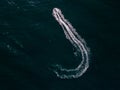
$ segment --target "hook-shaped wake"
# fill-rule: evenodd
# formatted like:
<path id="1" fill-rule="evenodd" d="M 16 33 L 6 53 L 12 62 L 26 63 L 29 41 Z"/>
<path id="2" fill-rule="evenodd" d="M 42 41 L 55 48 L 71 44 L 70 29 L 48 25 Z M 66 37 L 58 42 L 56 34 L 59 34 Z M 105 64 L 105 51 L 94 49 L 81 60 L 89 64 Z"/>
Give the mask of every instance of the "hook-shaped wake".
<path id="1" fill-rule="evenodd" d="M 61 26 L 66 36 L 66 37 L 71 43 L 75 48 L 76 49 L 76 53 L 79 53 L 77 54 L 81 53 L 82 57 L 82 60 L 80 64 L 74 69 L 70 69 L 62 68 L 62 66 L 60 65 L 55 65 L 55 69 L 53 70 L 58 77 L 62 79 L 64 79 L 77 78 L 81 76 L 85 73 L 89 66 L 89 49 L 87 47 L 85 42 L 76 31 L 75 28 L 74 29 L 70 22 L 65 19 L 63 14 L 62 13 L 60 9 L 56 8 L 55 9 L 54 7 L 53 12 L 52 14 L 57 21 Z"/>

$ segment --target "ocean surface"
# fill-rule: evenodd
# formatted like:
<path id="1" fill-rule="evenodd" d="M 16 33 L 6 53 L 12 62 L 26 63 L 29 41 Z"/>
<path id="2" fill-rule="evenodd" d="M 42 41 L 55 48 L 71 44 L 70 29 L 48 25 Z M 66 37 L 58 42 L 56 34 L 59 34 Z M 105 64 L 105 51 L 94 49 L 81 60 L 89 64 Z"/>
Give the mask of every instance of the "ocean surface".
<path id="1" fill-rule="evenodd" d="M 119 45 L 120 47 L 120 1 L 114 0 L 0 0 L 0 90 L 120 90 L 119 81 L 120 83 L 120 57 L 119 59 L 120 50 Z M 67 40 L 61 27 L 52 15 L 52 11 L 54 7 L 60 8 L 65 16 L 72 24 L 81 37 L 85 40 L 90 50 L 89 65 L 88 69 L 81 77 L 74 79 L 61 79 L 56 76 L 51 69 L 51 65 L 58 64 L 62 65 L 66 68 L 74 68 L 80 64 L 81 60 L 77 58 L 74 54 L 74 48 L 68 40 Z"/>

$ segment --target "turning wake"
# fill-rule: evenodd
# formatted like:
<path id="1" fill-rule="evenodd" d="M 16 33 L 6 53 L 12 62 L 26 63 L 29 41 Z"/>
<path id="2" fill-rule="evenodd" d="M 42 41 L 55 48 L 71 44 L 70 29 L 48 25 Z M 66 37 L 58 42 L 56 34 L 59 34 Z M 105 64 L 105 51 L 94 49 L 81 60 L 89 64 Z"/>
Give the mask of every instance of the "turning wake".
<path id="1" fill-rule="evenodd" d="M 61 26 L 63 30 L 65 35 L 66 35 L 66 37 L 75 48 L 76 49 L 76 53 L 79 54 L 81 53 L 82 57 L 82 60 L 80 64 L 74 69 L 68 69 L 64 68 L 60 65 L 55 65 L 55 69 L 53 70 L 54 72 L 57 76 L 58 77 L 62 79 L 66 79 L 77 78 L 81 76 L 85 73 L 89 66 L 89 49 L 87 47 L 85 42 L 81 37 L 76 31 L 74 27 L 73 29 L 73 27 L 69 21 L 65 19 L 63 14 L 62 13 L 60 9 L 56 8 L 54 8 L 53 11 L 52 16 L 53 14 L 53 16 L 60 25 Z"/>

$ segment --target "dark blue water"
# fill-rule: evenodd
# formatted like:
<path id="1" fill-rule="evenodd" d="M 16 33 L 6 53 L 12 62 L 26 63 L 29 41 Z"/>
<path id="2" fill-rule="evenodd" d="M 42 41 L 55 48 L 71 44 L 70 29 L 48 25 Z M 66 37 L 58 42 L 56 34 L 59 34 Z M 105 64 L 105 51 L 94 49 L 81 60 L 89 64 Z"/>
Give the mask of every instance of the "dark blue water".
<path id="1" fill-rule="evenodd" d="M 120 78 L 120 61 L 119 57 L 120 51 L 119 52 L 120 41 L 119 43 L 120 35 L 119 31 L 120 29 L 120 11 L 119 13 L 120 8 L 119 1 L 111 0 L 91 0 L 93 1 L 87 0 L 29 0 L 0 0 L 0 90 L 120 90 L 119 84 Z M 52 10 L 55 6 L 61 9 L 66 18 L 70 21 L 82 38 L 84 38 L 87 43 L 87 46 L 91 49 L 90 56 L 90 66 L 86 73 L 78 79 L 62 80 L 56 77 L 56 75 L 51 71 L 49 69 L 50 66 L 57 63 L 62 65 L 67 68 L 74 68 L 79 64 L 80 60 L 75 57 L 73 53 L 74 52 L 74 48 L 65 37 L 62 29 L 52 16 Z"/>

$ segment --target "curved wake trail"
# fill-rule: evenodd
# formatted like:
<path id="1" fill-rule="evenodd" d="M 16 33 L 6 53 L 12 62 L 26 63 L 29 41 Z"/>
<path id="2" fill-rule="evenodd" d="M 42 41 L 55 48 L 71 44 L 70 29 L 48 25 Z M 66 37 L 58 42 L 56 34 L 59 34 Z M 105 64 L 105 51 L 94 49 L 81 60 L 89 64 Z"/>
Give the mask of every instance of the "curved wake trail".
<path id="1" fill-rule="evenodd" d="M 54 72 L 57 76 L 58 77 L 62 79 L 66 79 L 77 78 L 81 76 L 85 73 L 89 66 L 89 49 L 87 47 L 85 42 L 76 31 L 70 23 L 70 22 L 65 19 L 63 14 L 62 13 L 60 9 L 56 8 L 54 8 L 53 11 L 52 16 L 53 14 L 53 16 L 60 25 L 62 28 L 66 36 L 66 37 L 71 43 L 75 48 L 76 49 L 76 53 L 79 55 L 80 53 L 82 56 L 82 60 L 80 64 L 74 69 L 68 69 L 64 68 L 60 65 L 55 65 L 55 69 L 53 70 Z"/>

